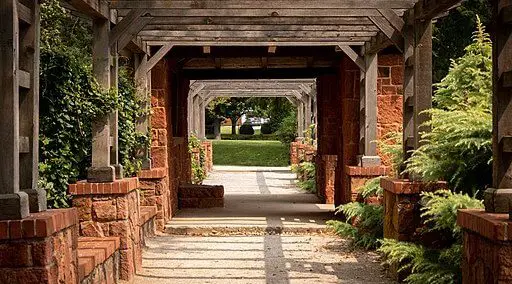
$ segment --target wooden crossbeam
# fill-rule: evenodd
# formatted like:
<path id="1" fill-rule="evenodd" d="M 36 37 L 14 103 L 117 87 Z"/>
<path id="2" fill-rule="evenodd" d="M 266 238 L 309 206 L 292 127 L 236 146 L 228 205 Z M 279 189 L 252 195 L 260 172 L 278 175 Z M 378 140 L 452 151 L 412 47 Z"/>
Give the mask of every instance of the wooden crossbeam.
<path id="1" fill-rule="evenodd" d="M 291 42 L 295 44 L 289 44 L 295 47 L 296 43 L 303 43 L 298 45 L 308 46 L 313 44 L 308 44 L 308 42 L 321 42 L 325 45 L 338 45 L 341 43 L 346 43 L 342 45 L 357 45 L 358 42 L 365 42 L 371 39 L 371 36 L 363 37 L 285 37 L 248 37 L 244 38 L 218 37 L 178 37 L 156 36 L 141 36 L 142 40 L 147 41 L 173 42 L 177 46 L 179 42 L 189 42 L 187 43 L 196 42 L 209 42 L 213 44 L 199 44 L 202 46 L 209 45 L 214 46 L 218 46 L 219 44 L 232 45 L 252 46 L 251 42 L 265 43 L 260 45 L 266 46 L 277 45 L 281 42 Z M 184 46 L 189 44 L 182 43 L 178 45 Z"/>
<path id="2" fill-rule="evenodd" d="M 179 17 L 173 17 L 169 16 L 163 17 L 155 17 L 151 23 L 153 25 L 199 25 L 203 26 L 208 25 L 278 25 L 283 26 L 283 29 L 291 25 L 307 26 L 312 25 L 324 25 L 333 26 L 337 25 L 360 26 L 373 26 L 373 24 L 366 16 L 352 17 L 336 17 L 332 16 L 324 17 L 274 17 L 270 15 L 262 17 L 244 17 L 235 15 L 230 17 L 224 16 L 213 17 L 211 16 Z"/>
<path id="3" fill-rule="evenodd" d="M 346 55 L 364 72 L 366 71 L 366 66 L 363 58 L 356 53 L 350 46 L 345 46 L 341 45 L 339 46 L 338 46 L 345 54 Z"/>
<path id="4" fill-rule="evenodd" d="M 416 20 L 430 20 L 435 18 L 439 15 L 445 12 L 451 8 L 456 6 L 464 0 L 423 0 L 417 2 L 414 7 Z"/>
<path id="5" fill-rule="evenodd" d="M 147 73 L 173 48 L 174 44 L 172 43 L 166 43 L 168 44 L 162 46 L 154 55 L 149 58 L 147 62 L 142 62 L 141 66 L 139 68 L 145 72 Z"/>
<path id="6" fill-rule="evenodd" d="M 368 25 L 280 25 L 266 24 L 268 25 L 258 24 L 251 25 L 243 24 L 238 25 L 234 24 L 229 24 L 225 25 L 219 24 L 211 25 L 213 24 L 205 24 L 201 25 L 197 24 L 193 25 L 167 24 L 156 24 L 150 23 L 143 29 L 150 31 L 289 31 L 287 32 L 296 31 L 312 31 L 335 32 L 379 32 L 378 28 L 372 24 Z"/>
<path id="7" fill-rule="evenodd" d="M 17 4 L 17 8 L 18 18 L 25 23 L 30 25 L 31 24 L 32 24 L 34 19 L 33 18 L 31 9 L 19 2 Z"/>
<path id="8" fill-rule="evenodd" d="M 405 24 L 404 20 L 391 9 L 378 9 L 379 13 L 388 21 L 395 30 L 396 31 L 401 34 Z"/>
<path id="9" fill-rule="evenodd" d="M 137 8 L 160 9 L 240 9 L 245 8 L 249 9 L 268 8 L 324 8 L 328 9 L 335 8 L 358 9 L 383 8 L 398 9 L 409 9 L 413 7 L 416 1 L 412 0 L 378 0 L 366 1 L 352 0 L 348 1 L 328 0 L 320 0 L 316 1 L 304 0 L 285 0 L 265 1 L 257 0 L 253 1 L 249 0 L 208 0 L 199 2 L 190 0 L 156 1 L 131 1 L 121 0 L 112 2 L 111 7 L 117 9 L 133 9 Z"/>
<path id="10" fill-rule="evenodd" d="M 107 2 L 103 0 L 67 0 L 67 2 L 79 11 L 93 18 L 98 19 L 106 19 L 111 20 L 110 10 Z"/>
<path id="11" fill-rule="evenodd" d="M 392 43 L 401 51 L 403 51 L 403 41 L 404 41 L 403 37 L 400 32 L 399 32 L 390 24 L 386 18 L 382 16 L 376 17 L 371 16 L 369 18 L 383 33 Z"/>
<path id="12" fill-rule="evenodd" d="M 296 38 L 333 38 L 368 37 L 375 36 L 377 32 L 369 31 L 283 31 L 279 30 L 275 31 L 175 31 L 147 30 L 139 32 L 139 36 L 144 37 L 156 37 L 199 38 L 277 38 L 281 37 Z"/>
<path id="13" fill-rule="evenodd" d="M 129 12 L 128 15 L 118 22 L 116 26 L 110 31 L 109 38 L 110 47 L 111 46 L 118 42 L 121 37 L 130 31 L 130 28 L 137 24 L 136 23 L 141 21 L 141 16 L 145 14 L 147 10 L 145 9 L 134 9 Z M 120 46 L 119 49 L 123 49 Z"/>
<path id="14" fill-rule="evenodd" d="M 286 41 L 271 41 L 267 39 L 257 41 L 256 39 L 249 39 L 236 41 L 208 40 L 201 40 L 196 41 L 192 40 L 180 41 L 174 41 L 173 44 L 175 46 L 203 46 L 207 45 L 212 46 L 266 46 L 264 47 L 273 46 L 328 46 L 351 45 L 353 46 L 358 45 L 364 45 L 365 41 L 362 39 L 359 41 L 344 42 L 342 41 L 333 41 L 325 42 L 327 41 L 314 40 L 300 41 L 300 39 L 295 38 L 294 40 Z M 167 44 L 169 41 L 176 40 L 174 37 L 174 39 L 156 38 L 158 39 L 145 39 L 145 42 L 150 46 L 159 46 Z"/>
<path id="15" fill-rule="evenodd" d="M 149 9 L 149 14 L 154 17 L 360 17 L 381 16 L 377 9 L 314 9 L 310 8 L 304 9 L 260 9 L 254 8 L 256 9 Z M 128 14 L 130 10 L 119 10 L 117 15 L 124 17 Z M 311 3 L 316 4 L 312 0 Z"/>

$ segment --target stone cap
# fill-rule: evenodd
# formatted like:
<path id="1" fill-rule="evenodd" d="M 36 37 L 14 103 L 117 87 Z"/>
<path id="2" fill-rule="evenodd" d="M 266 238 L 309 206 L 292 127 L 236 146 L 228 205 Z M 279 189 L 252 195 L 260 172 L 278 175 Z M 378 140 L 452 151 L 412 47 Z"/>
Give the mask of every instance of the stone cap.
<path id="1" fill-rule="evenodd" d="M 381 179 L 380 184 L 382 188 L 386 191 L 396 194 L 418 194 L 422 192 L 429 191 L 433 191 L 441 189 L 447 189 L 447 183 L 443 181 L 433 182 L 429 183 L 420 181 L 413 181 L 405 179 L 401 179 L 386 177 Z"/>
<path id="2" fill-rule="evenodd" d="M 8 240 L 34 238 L 45 238 L 74 225 L 78 225 L 78 217 L 76 208 L 69 208 L 67 209 L 54 209 L 32 214 L 27 218 L 20 220 L 6 220 L 0 221 L 0 240 Z"/>
<path id="3" fill-rule="evenodd" d="M 375 176 L 375 177 L 388 175 L 389 173 L 389 168 L 385 166 L 362 167 L 359 166 L 345 166 L 345 170 L 348 176 Z"/>
<path id="4" fill-rule="evenodd" d="M 141 170 L 138 174 L 139 179 L 161 179 L 166 177 L 168 172 L 167 168 L 163 167 L 159 167 L 161 168 L 154 168 L 146 170 Z"/>
<path id="5" fill-rule="evenodd" d="M 125 178 L 117 180 L 113 182 L 101 183 L 90 183 L 86 181 L 80 181 L 75 184 L 71 184 L 68 186 L 69 194 L 74 195 L 83 195 L 106 194 L 126 194 L 138 188 L 139 188 L 139 181 L 137 177 L 130 178 Z"/>
<path id="6" fill-rule="evenodd" d="M 120 248 L 120 237 L 80 237 L 78 240 L 78 248 L 77 252 L 78 256 L 78 265 L 79 279 L 82 280 L 87 276 L 92 273 L 95 268 L 99 265 L 103 263 L 113 254 Z"/>
<path id="7" fill-rule="evenodd" d="M 491 240 L 496 241 L 512 241 L 512 223 L 509 219 L 509 215 L 507 214 L 487 213 L 484 209 L 462 209 L 458 210 L 457 223 L 462 229 L 471 231 Z"/>

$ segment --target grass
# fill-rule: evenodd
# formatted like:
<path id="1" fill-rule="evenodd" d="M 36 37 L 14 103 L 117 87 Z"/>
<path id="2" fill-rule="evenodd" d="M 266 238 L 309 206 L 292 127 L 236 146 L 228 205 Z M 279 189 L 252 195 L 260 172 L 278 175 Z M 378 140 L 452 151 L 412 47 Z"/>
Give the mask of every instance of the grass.
<path id="1" fill-rule="evenodd" d="M 228 165 L 251 166 L 268 166 L 275 167 L 288 166 L 289 160 L 289 150 L 287 146 L 278 141 L 262 141 L 240 140 L 223 140 L 217 141 L 213 141 L 213 161 L 215 165 Z"/>

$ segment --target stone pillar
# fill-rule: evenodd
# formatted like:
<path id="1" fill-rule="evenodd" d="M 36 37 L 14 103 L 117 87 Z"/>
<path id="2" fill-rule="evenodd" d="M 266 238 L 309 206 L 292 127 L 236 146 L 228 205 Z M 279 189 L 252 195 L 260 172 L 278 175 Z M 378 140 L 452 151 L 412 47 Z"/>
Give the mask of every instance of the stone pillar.
<path id="1" fill-rule="evenodd" d="M 87 177 L 89 182 L 111 182 L 115 180 L 115 168 L 111 166 L 110 155 L 110 131 L 109 114 L 98 118 L 93 122 L 92 129 L 92 165 L 88 170 L 88 175 Z M 111 86 L 110 79 L 110 66 L 111 58 L 109 42 L 110 21 L 101 19 L 93 19 L 93 74 L 100 85 L 104 90 L 108 90 Z"/>
<path id="2" fill-rule="evenodd" d="M 0 160 L 2 164 L 0 168 L 0 219 L 4 220 L 9 219 L 21 219 L 29 216 L 29 206 L 28 195 L 24 192 L 20 192 L 20 141 L 19 127 L 20 125 L 19 117 L 20 113 L 19 103 L 20 93 L 19 95 L 20 87 L 17 82 L 22 82 L 20 77 L 25 74 L 20 69 L 18 58 L 19 60 L 18 18 L 17 7 L 18 1 L 14 0 L 0 1 L 0 46 L 0 91 L 0 132 L 2 135 L 0 137 Z"/>

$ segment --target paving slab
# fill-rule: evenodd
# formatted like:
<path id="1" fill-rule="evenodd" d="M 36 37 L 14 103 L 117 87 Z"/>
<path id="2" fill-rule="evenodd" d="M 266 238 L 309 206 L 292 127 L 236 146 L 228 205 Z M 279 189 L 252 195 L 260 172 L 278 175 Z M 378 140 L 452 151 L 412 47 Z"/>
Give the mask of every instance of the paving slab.
<path id="1" fill-rule="evenodd" d="M 325 224 L 327 220 L 333 219 L 334 205 L 321 204 L 316 195 L 302 191 L 296 186 L 295 174 L 289 168 L 244 167 L 217 167 L 204 183 L 210 185 L 223 185 L 225 189 L 225 206 L 221 208 L 195 209 L 182 209 L 166 226 L 166 233 L 171 234 L 183 235 L 254 234 L 289 234 L 330 233 Z"/>
<path id="2" fill-rule="evenodd" d="M 229 283 L 233 284 L 250 283 L 356 283 L 393 283 L 384 276 L 377 254 L 370 252 L 352 249 L 346 240 L 329 236 L 298 236 L 267 235 L 263 236 L 235 236 L 213 237 L 165 236 L 150 239 L 143 255 L 143 271 L 135 278 L 134 283 L 144 284 L 149 283 Z"/>

